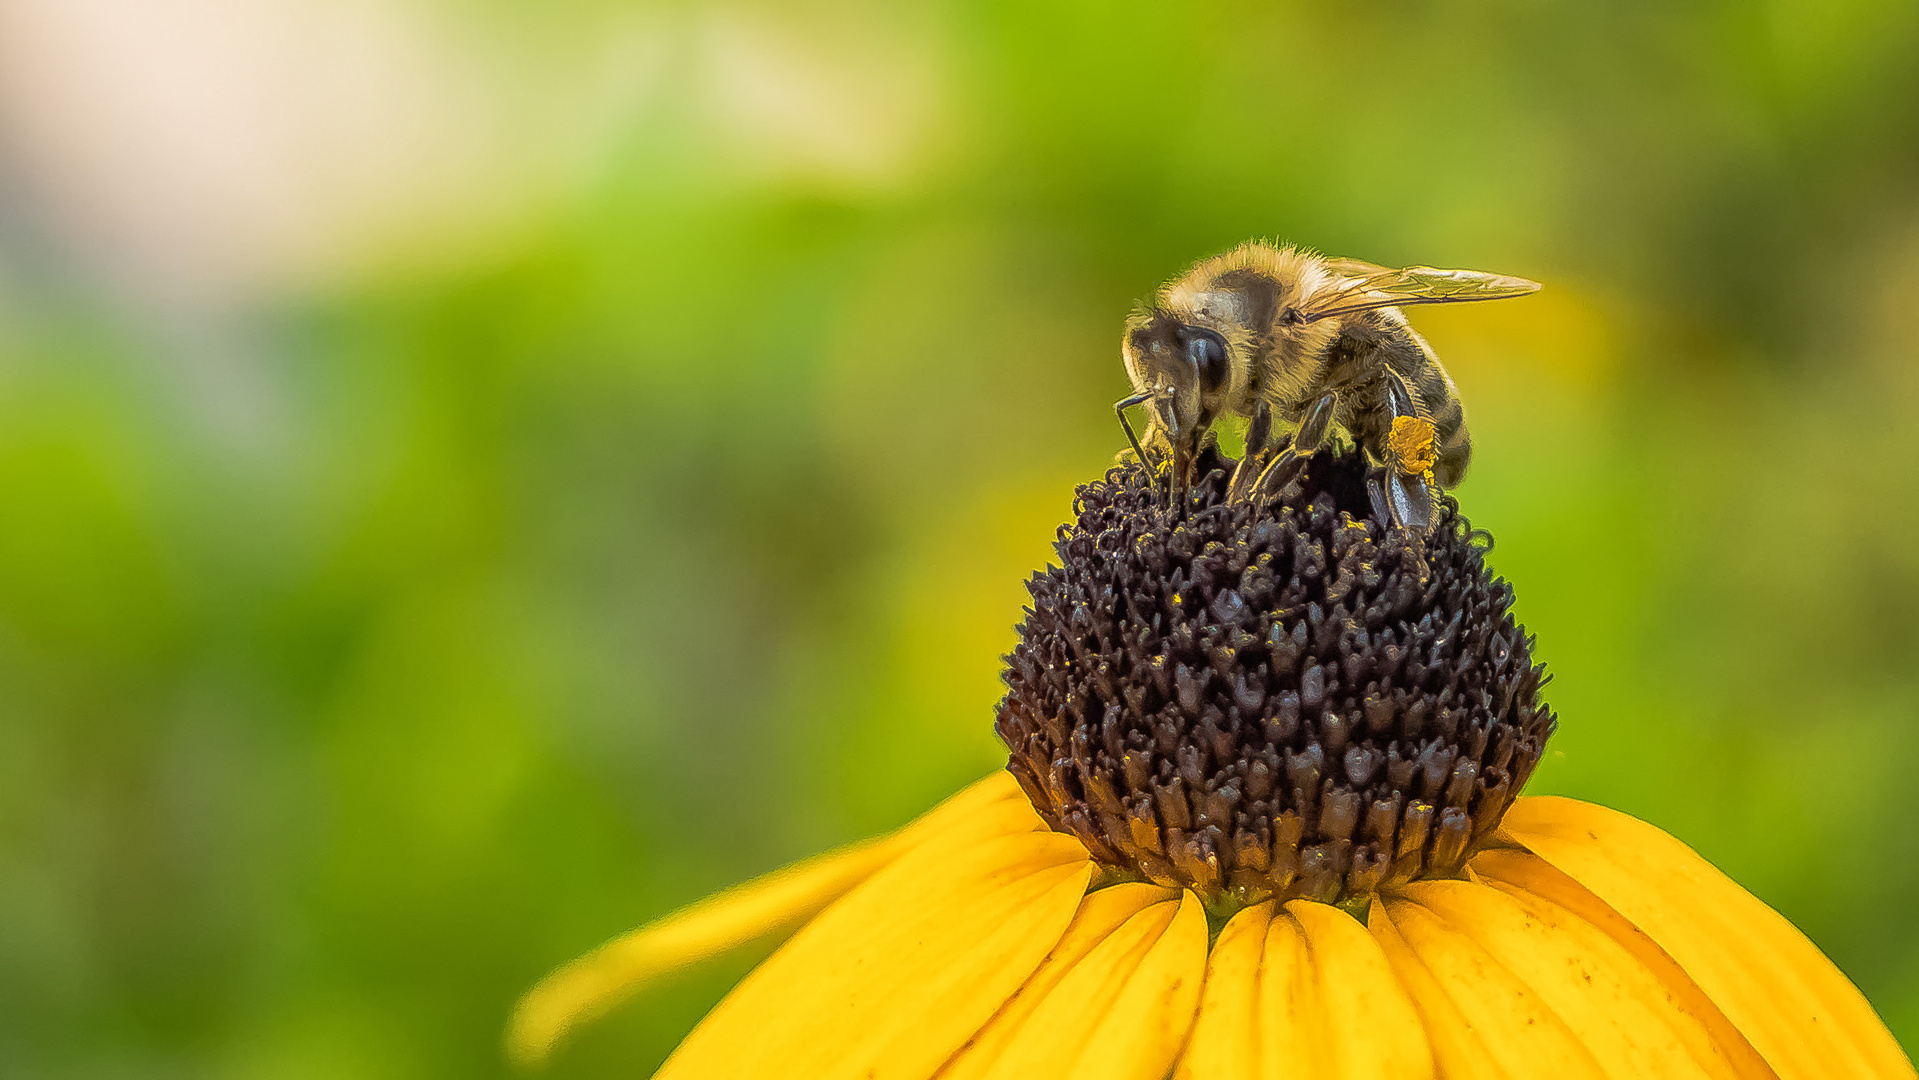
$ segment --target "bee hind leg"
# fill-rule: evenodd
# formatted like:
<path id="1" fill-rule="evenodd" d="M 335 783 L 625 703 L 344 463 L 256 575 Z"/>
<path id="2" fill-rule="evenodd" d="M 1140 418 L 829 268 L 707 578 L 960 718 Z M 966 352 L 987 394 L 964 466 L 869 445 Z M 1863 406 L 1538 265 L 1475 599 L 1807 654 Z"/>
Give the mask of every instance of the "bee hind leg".
<path id="1" fill-rule="evenodd" d="M 1374 517 L 1383 527 L 1390 527 L 1393 523 L 1392 509 L 1386 491 L 1383 469 L 1374 469 L 1369 471 L 1366 480 L 1366 486 Z"/>
<path id="2" fill-rule="evenodd" d="M 1381 446 L 1376 448 L 1376 456 L 1384 459 L 1379 486 L 1383 488 L 1388 514 L 1379 514 L 1380 494 L 1373 494 L 1375 515 L 1395 526 L 1422 534 L 1431 531 L 1436 503 L 1435 490 L 1430 480 L 1436 459 L 1436 430 L 1399 374 L 1389 369 L 1384 384 L 1385 407 L 1391 419 Z"/>
<path id="3" fill-rule="evenodd" d="M 1388 496 L 1399 524 L 1405 528 L 1423 533 L 1430 531 L 1433 525 L 1434 494 L 1424 476 L 1390 473 L 1387 484 Z"/>
<path id="4" fill-rule="evenodd" d="M 1434 493 L 1424 476 L 1401 473 L 1387 465 L 1368 471 L 1367 488 L 1374 516 L 1383 526 L 1394 527 L 1423 534 L 1431 530 L 1433 522 Z"/>

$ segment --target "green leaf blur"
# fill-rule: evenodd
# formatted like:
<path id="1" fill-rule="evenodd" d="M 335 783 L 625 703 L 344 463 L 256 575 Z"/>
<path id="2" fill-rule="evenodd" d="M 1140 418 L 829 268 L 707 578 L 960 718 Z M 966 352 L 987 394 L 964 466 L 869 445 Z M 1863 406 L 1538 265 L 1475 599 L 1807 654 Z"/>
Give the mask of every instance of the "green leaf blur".
<path id="1" fill-rule="evenodd" d="M 1691 4 L 882 4 L 625 6 L 586 1 L 541 7 L 420 2 L 443 37 L 498 61 L 493 130 L 527 133 L 522 171 L 441 176 L 434 201 L 508 208 L 363 223 L 354 256 L 204 305 L 118 288 L 0 152 L 0 608 L 0 1075 L 466 1078 L 501 1074 L 500 1030 L 513 998 L 548 970 L 632 925 L 761 870 L 893 826 L 1004 761 L 990 730 L 1001 652 L 1073 492 L 1120 449 L 1118 331 L 1129 305 L 1193 260 L 1260 235 L 1382 263 L 1472 267 L 1545 282 L 1536 298 L 1413 312 L 1467 400 L 1478 456 L 1460 495 L 1538 639 L 1562 726 L 1531 789 L 1602 801 L 1669 829 L 1794 920 L 1862 987 L 1910 1051 L 1919 1041 L 1919 383 L 1919 8 L 1892 0 Z M 643 1075 L 754 958 L 742 955 L 639 1000 L 567 1049 L 551 1076 Z M 564 151 L 511 109 L 590 67 L 609 76 L 539 116 L 586 117 Z"/>

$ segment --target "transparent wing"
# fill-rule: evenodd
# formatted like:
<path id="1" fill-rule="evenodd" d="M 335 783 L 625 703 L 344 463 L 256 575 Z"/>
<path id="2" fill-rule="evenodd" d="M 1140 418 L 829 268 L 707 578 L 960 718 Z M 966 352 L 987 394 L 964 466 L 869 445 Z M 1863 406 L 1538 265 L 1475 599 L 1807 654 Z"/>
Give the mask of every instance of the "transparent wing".
<path id="1" fill-rule="evenodd" d="M 1348 258 L 1327 258 L 1322 260 L 1323 265 L 1332 272 L 1346 278 L 1363 279 L 1387 274 L 1396 273 L 1392 269 L 1360 260 Z"/>
<path id="2" fill-rule="evenodd" d="M 1522 278 L 1463 269 L 1444 269 L 1420 266 L 1389 270 L 1351 259 L 1333 259 L 1326 265 L 1343 279 L 1333 286 L 1317 291 L 1298 312 L 1308 322 L 1338 315 L 1382 307 L 1489 300 L 1526 295 L 1542 288 L 1538 283 Z"/>

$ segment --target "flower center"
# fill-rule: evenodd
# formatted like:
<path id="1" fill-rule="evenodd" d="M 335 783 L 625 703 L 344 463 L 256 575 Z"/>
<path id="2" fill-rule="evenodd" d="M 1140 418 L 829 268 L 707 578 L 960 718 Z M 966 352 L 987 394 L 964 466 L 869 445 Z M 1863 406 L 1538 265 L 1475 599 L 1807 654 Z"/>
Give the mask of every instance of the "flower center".
<path id="1" fill-rule="evenodd" d="M 1003 676 L 1010 690 L 998 708 L 996 730 L 1011 752 L 1008 767 L 1051 828 L 1074 836 L 1118 875 L 1195 889 L 1218 911 L 1274 897 L 1346 902 L 1416 878 L 1452 875 L 1491 834 L 1542 754 L 1557 718 L 1538 697 L 1545 673 L 1531 659 L 1531 641 L 1510 614 L 1513 589 L 1486 569 L 1483 545 L 1448 497 L 1425 538 L 1373 523 L 1358 452 L 1321 452 L 1277 498 L 1226 500 L 1231 461 L 1209 451 L 1205 478 L 1176 507 L 1139 466 L 1122 466 L 1078 490 L 1075 521 L 1062 528 L 1056 546 L 1061 562 L 1028 582 L 1033 601 Z"/>

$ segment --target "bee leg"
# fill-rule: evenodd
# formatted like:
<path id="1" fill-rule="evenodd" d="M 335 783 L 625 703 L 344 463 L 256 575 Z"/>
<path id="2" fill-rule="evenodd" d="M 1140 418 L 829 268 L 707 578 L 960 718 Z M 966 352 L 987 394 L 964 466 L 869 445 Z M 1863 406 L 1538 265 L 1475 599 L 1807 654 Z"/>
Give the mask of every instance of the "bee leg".
<path id="1" fill-rule="evenodd" d="M 1151 478 L 1157 479 L 1158 468 L 1153 458 L 1149 457 L 1135 433 L 1126 415 L 1126 409 L 1152 401 L 1155 395 L 1148 393 L 1137 393 L 1116 402 L 1114 407 L 1119 422 L 1141 466 Z M 1176 474 L 1180 468 L 1179 457 L 1175 446 L 1171 466 L 1168 470 L 1169 501 L 1176 503 L 1179 483 Z"/>
<path id="2" fill-rule="evenodd" d="M 1182 499 L 1185 487 L 1185 475 L 1190 467 L 1188 457 L 1183 452 L 1177 435 L 1168 439 L 1167 469 L 1168 510 L 1176 510 Z"/>
<path id="3" fill-rule="evenodd" d="M 1384 389 L 1390 429 L 1379 454 L 1384 458 L 1383 483 L 1391 524 L 1424 534 L 1432 528 L 1435 493 L 1427 479 L 1432 465 L 1432 423 L 1419 409 L 1415 398 L 1398 373 L 1388 369 Z M 1375 495 L 1375 513 L 1378 509 L 1378 499 Z"/>
<path id="4" fill-rule="evenodd" d="M 1382 526 L 1422 534 L 1429 532 L 1432 526 L 1433 495 L 1429 486 L 1422 476 L 1402 474 L 1387 465 L 1371 469 L 1365 479 L 1374 517 Z"/>
<path id="5" fill-rule="evenodd" d="M 1149 469 L 1153 467 L 1126 416 L 1126 410 L 1130 407 L 1142 404 L 1151 398 L 1151 394 L 1139 393 L 1122 399 L 1115 403 L 1115 411 L 1121 426 L 1142 467 Z"/>
<path id="6" fill-rule="evenodd" d="M 1368 472 L 1366 479 L 1366 486 L 1374 517 L 1384 527 L 1390 527 L 1393 523 L 1393 517 L 1384 482 L 1385 469 L 1375 469 Z"/>
<path id="7" fill-rule="evenodd" d="M 1313 403 L 1301 420 L 1291 446 L 1277 456 L 1263 471 L 1254 486 L 1256 492 L 1270 497 L 1277 494 L 1303 470 L 1306 460 L 1326 443 L 1338 405 L 1338 394 L 1326 393 Z"/>
<path id="8" fill-rule="evenodd" d="M 1252 488 L 1254 494 L 1270 498 L 1278 495 L 1304 471 L 1308 458 L 1289 448 L 1276 456 L 1260 473 Z"/>
<path id="9" fill-rule="evenodd" d="M 1262 401 L 1256 407 L 1247 429 L 1244 456 L 1235 468 L 1228 490 L 1228 501 L 1239 501 L 1248 495 L 1263 463 L 1271 433 L 1272 419 L 1269 407 Z"/>
<path id="10" fill-rule="evenodd" d="M 1271 439 L 1272 417 L 1270 407 L 1263 401 L 1256 405 L 1247 429 L 1245 441 L 1245 456 L 1250 459 L 1264 455 Z"/>
<path id="11" fill-rule="evenodd" d="M 1433 523 L 1432 513 L 1434 498 L 1432 491 L 1423 476 L 1401 473 L 1388 467 L 1385 485 L 1394 523 L 1405 529 L 1422 533 L 1430 531 Z"/>
<path id="12" fill-rule="evenodd" d="M 1318 451 L 1325 443 L 1337 411 L 1338 394 L 1328 393 L 1320 397 L 1305 414 L 1301 421 L 1293 442 L 1292 451 L 1308 456 Z"/>
<path id="13" fill-rule="evenodd" d="M 1421 415 L 1411 391 L 1398 373 L 1389 369 L 1384 384 L 1385 402 L 1389 417 L 1416 417 Z"/>

